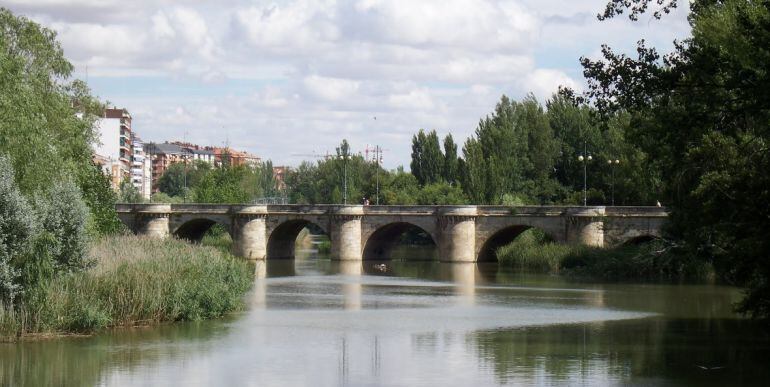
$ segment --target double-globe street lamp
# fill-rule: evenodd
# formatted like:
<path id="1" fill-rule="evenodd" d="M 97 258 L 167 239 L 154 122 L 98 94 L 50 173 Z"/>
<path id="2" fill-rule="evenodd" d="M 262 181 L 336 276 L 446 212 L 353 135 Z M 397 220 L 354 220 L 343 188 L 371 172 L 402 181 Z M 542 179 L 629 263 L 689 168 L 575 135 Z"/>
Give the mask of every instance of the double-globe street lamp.
<path id="1" fill-rule="evenodd" d="M 374 159 L 376 167 L 376 193 L 375 204 L 379 206 L 379 193 L 380 189 L 379 184 L 379 171 L 381 167 L 383 161 L 382 150 L 378 144 L 375 148 L 375 159 Z"/>
<path id="2" fill-rule="evenodd" d="M 592 156 L 587 153 L 587 144 L 584 140 L 584 152 L 578 156 L 578 161 L 583 162 L 584 175 L 583 198 L 583 205 L 586 206 L 587 204 L 587 163 L 592 160 Z"/>
<path id="3" fill-rule="evenodd" d="M 343 196 L 344 204 L 347 204 L 347 162 L 350 158 L 350 156 L 345 154 L 341 154 L 338 159 L 342 160 L 344 173 L 343 184 Z"/>

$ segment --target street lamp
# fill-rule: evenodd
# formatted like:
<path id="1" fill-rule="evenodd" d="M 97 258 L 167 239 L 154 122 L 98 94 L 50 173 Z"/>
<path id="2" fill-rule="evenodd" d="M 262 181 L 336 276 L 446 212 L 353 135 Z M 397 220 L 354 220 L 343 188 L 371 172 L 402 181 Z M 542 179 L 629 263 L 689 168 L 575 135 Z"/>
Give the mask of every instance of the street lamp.
<path id="1" fill-rule="evenodd" d="M 587 154 L 587 144 L 584 140 L 584 153 L 578 156 L 578 161 L 582 162 L 584 167 L 584 174 L 583 201 L 583 205 L 587 207 L 587 162 L 592 161 L 592 156 L 589 154 Z"/>
<path id="2" fill-rule="evenodd" d="M 343 164 L 344 173 L 343 188 L 343 192 L 344 204 L 347 204 L 347 161 L 350 157 L 349 155 L 345 155 L 343 154 L 339 156 L 339 159 L 342 160 Z"/>
<path id="3" fill-rule="evenodd" d="M 375 154 L 376 176 L 376 205 L 379 205 L 379 170 L 383 160 L 382 157 L 382 150 L 378 144 L 375 148 Z"/>
<path id="4" fill-rule="evenodd" d="M 615 167 L 619 165 L 621 160 L 617 159 L 613 160 L 608 158 L 607 163 L 611 170 L 611 205 L 613 206 L 615 205 L 614 196 L 614 187 L 615 171 Z"/>

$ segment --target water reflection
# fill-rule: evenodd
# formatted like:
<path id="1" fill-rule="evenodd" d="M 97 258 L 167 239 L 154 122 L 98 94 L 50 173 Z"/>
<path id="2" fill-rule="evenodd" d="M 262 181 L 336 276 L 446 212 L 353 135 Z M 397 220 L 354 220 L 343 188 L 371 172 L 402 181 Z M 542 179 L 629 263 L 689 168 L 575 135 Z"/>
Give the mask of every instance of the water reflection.
<path id="1" fill-rule="evenodd" d="M 560 277 L 524 275 L 473 264 L 441 264 L 429 262 L 387 262 L 385 271 L 375 269 L 371 263 L 334 262 L 311 257 L 296 261 L 271 261 L 256 263 L 254 291 L 249 295 L 249 310 L 228 320 L 109 332 L 95 337 L 0 345 L 0 385 L 181 385 L 445 385 L 558 384 L 604 385 L 611 384 L 760 384 L 770 378 L 766 360 L 770 354 L 770 336 L 758 326 L 735 317 L 730 308 L 736 289 L 707 285 L 640 285 L 575 283 Z"/>
<path id="2" fill-rule="evenodd" d="M 476 283 L 478 272 L 478 268 L 476 264 L 470 263 L 457 263 L 444 265 L 450 272 L 449 277 L 455 285 L 455 289 L 459 305 L 465 305 L 467 306 L 475 304 L 476 294 Z"/>
<path id="3" fill-rule="evenodd" d="M 358 310 L 362 308 L 362 286 L 361 282 L 362 266 L 361 262 L 353 261 L 342 261 L 340 262 L 335 262 L 335 265 L 341 275 L 345 276 L 342 286 L 342 290 L 344 301 L 344 309 L 349 310 Z"/>
<path id="4" fill-rule="evenodd" d="M 251 307 L 254 309 L 263 309 L 266 307 L 267 291 L 267 262 L 263 260 L 255 261 L 254 287 L 253 288 Z"/>

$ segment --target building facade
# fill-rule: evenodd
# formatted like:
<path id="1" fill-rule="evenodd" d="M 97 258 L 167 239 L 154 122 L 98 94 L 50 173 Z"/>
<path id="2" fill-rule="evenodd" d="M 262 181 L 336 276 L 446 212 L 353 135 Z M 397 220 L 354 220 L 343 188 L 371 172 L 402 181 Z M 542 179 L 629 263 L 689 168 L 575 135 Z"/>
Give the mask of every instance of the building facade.
<path id="1" fill-rule="evenodd" d="M 144 149 L 144 144 L 142 140 L 134 134 L 132 141 L 133 153 L 132 157 L 131 178 L 131 182 L 144 199 L 150 199 L 152 191 L 151 162 Z"/>
<path id="2" fill-rule="evenodd" d="M 97 140 L 94 146 L 94 160 L 110 178 L 112 188 L 118 190 L 122 181 L 131 179 L 131 170 L 133 166 L 133 152 L 131 121 L 132 117 L 126 109 L 114 108 L 105 109 L 103 117 L 97 121 Z"/>

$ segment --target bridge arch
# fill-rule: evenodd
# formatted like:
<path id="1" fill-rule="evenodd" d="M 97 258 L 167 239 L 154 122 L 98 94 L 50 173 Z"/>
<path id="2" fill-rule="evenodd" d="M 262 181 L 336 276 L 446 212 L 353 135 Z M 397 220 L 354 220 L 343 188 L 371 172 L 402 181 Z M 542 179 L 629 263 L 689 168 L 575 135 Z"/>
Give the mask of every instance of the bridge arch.
<path id="1" fill-rule="evenodd" d="M 497 262 L 497 258 L 496 251 L 501 247 L 510 244 L 526 231 L 531 230 L 539 230 L 543 232 L 548 240 L 555 241 L 557 240 L 556 236 L 546 230 L 529 225 L 520 225 L 511 225 L 497 230 L 489 237 L 482 244 L 477 257 L 477 262 L 483 263 L 490 262 Z"/>
<path id="2" fill-rule="evenodd" d="M 321 231 L 328 236 L 328 230 L 316 223 L 306 219 L 290 219 L 281 223 L 270 232 L 267 241 L 267 259 L 294 259 L 297 238 L 302 230 L 307 227 L 314 228 Z"/>
<path id="3" fill-rule="evenodd" d="M 648 234 L 640 234 L 629 238 L 621 242 L 621 246 L 629 246 L 640 245 L 651 242 L 659 238 L 659 237 L 654 235 Z"/>
<path id="4" fill-rule="evenodd" d="M 195 217 L 193 218 L 185 219 L 178 222 L 178 226 L 172 227 L 172 234 L 178 238 L 188 240 L 192 242 L 200 242 L 207 231 L 208 231 L 217 224 L 222 226 L 232 238 L 233 236 L 230 222 L 224 221 L 211 217 Z"/>
<path id="5" fill-rule="evenodd" d="M 402 245 L 402 237 L 406 235 L 412 238 L 418 238 L 428 246 L 432 246 L 434 251 L 432 255 L 436 255 L 438 246 L 437 238 L 428 231 L 416 224 L 406 221 L 399 221 L 380 226 L 369 235 L 364 242 L 363 254 L 362 255 L 363 260 L 392 260 L 395 247 Z"/>

